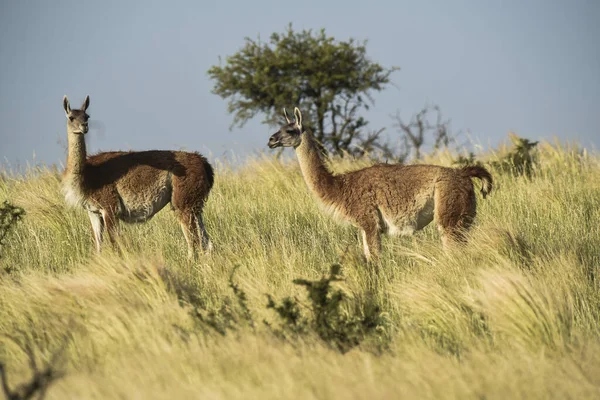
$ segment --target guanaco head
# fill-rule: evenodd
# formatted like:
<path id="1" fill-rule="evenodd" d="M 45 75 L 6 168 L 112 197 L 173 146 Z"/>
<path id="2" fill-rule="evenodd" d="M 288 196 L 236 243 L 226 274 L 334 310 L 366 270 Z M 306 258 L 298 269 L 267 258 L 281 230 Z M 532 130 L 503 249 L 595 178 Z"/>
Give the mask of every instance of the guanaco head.
<path id="1" fill-rule="evenodd" d="M 284 107 L 283 111 L 287 124 L 281 127 L 279 131 L 272 135 L 269 140 L 268 145 L 270 148 L 283 147 L 293 147 L 295 148 L 299 146 L 302 140 L 302 134 L 303 130 L 302 125 L 302 116 L 300 111 L 296 106 L 294 109 L 295 122 L 291 122 Z"/>
<path id="2" fill-rule="evenodd" d="M 89 116 L 86 112 L 90 102 L 89 95 L 86 97 L 82 105 L 81 109 L 71 109 L 67 96 L 65 95 L 63 99 L 63 104 L 67 119 L 67 123 L 68 131 L 77 134 L 84 134 L 88 132 L 88 122 Z"/>

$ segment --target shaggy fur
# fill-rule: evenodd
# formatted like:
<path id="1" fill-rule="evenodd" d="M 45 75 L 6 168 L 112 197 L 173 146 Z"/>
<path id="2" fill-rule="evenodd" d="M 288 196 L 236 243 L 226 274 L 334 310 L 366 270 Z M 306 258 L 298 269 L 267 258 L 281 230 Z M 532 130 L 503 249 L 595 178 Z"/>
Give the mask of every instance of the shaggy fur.
<path id="1" fill-rule="evenodd" d="M 377 257 L 381 250 L 381 233 L 410 235 L 426 226 L 435 218 L 445 248 L 453 241 L 465 241 L 465 234 L 476 216 L 476 198 L 471 178 L 480 178 L 483 183 L 481 191 L 484 198 L 492 190 L 492 177 L 485 168 L 477 166 L 455 169 L 432 165 L 415 165 L 381 164 L 334 176 L 325 165 L 321 152 L 313 136 L 302 128 L 302 115 L 295 107 L 295 121 L 291 123 L 284 109 L 285 117 L 288 123 L 269 139 L 268 147 L 294 147 L 305 180 L 309 188 L 329 211 L 349 221 L 362 230 L 364 253 L 367 258 Z"/>
<path id="2" fill-rule="evenodd" d="M 188 246 L 188 256 L 193 257 L 199 245 L 204 250 L 209 250 L 212 246 L 202 220 L 202 211 L 214 181 L 213 168 L 201 154 L 177 151 L 106 152 L 87 157 L 84 135 L 88 130 L 88 116 L 86 112 L 89 105 L 89 95 L 80 110 L 72 110 L 65 95 L 63 103 L 67 119 L 68 153 L 67 164 L 63 176 L 63 190 L 67 203 L 74 206 L 83 206 L 88 212 L 92 227 L 94 241 L 99 252 L 101 248 L 103 232 L 107 231 L 111 242 L 115 243 L 116 225 L 118 219 L 131 223 L 147 221 L 165 206 L 170 203 L 182 227 Z"/>

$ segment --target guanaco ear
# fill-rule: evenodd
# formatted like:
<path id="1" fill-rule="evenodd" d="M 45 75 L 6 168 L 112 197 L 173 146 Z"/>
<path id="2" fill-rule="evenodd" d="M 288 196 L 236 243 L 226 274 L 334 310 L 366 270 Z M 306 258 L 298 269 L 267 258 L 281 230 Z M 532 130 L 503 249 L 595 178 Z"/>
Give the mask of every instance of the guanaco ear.
<path id="1" fill-rule="evenodd" d="M 85 112 L 89 106 L 90 100 L 89 95 L 87 95 L 82 105 L 81 110 Z"/>
<path id="2" fill-rule="evenodd" d="M 286 120 L 289 125 L 291 122 L 287 114 L 285 107 L 283 109 L 283 113 Z"/>
<path id="3" fill-rule="evenodd" d="M 297 106 L 296 108 L 295 106 L 294 110 L 294 114 L 296 121 L 297 124 L 301 127 L 302 127 L 302 116 L 300 111 Z"/>
<path id="4" fill-rule="evenodd" d="M 69 101 L 66 95 L 65 95 L 63 99 L 63 104 L 64 110 L 67 116 L 70 114 L 71 110 L 70 106 Z"/>

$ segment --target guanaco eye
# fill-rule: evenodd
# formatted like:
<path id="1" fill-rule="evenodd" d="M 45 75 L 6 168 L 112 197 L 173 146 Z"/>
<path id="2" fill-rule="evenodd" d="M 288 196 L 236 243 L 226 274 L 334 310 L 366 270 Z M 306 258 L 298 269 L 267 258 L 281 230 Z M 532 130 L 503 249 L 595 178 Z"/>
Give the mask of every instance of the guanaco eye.
<path id="1" fill-rule="evenodd" d="M 68 120 L 72 122 L 74 119 L 74 117 L 72 116 L 67 117 L 70 119 Z"/>

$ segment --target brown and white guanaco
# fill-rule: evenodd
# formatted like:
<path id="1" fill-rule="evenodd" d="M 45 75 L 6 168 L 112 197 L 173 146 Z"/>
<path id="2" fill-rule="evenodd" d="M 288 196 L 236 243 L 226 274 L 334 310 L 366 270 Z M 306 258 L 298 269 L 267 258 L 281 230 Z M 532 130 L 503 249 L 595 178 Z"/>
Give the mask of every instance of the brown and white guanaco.
<path id="1" fill-rule="evenodd" d="M 269 148 L 284 147 L 294 147 L 304 179 L 310 190 L 329 211 L 349 221 L 361 230 L 365 255 L 368 259 L 381 253 L 381 233 L 410 235 L 428 225 L 434 218 L 441 235 L 443 246 L 447 247 L 453 242 L 465 240 L 465 235 L 476 216 L 476 198 L 471 177 L 480 178 L 483 183 L 481 191 L 484 198 L 492 190 L 492 177 L 486 169 L 480 166 L 472 166 L 461 168 L 450 168 L 433 165 L 380 164 L 354 171 L 336 175 L 332 174 L 324 162 L 321 150 L 311 133 L 303 129 L 301 111 L 294 108 L 295 121 L 290 121 L 284 108 L 287 124 L 269 138 Z"/>
<path id="2" fill-rule="evenodd" d="M 62 101 L 67 120 L 68 153 L 67 162 L 62 181 L 63 192 L 67 203 L 74 206 L 82 206 L 88 213 L 91 223 L 96 249 L 100 252 L 104 230 L 108 233 L 110 241 L 114 244 L 116 237 L 116 226 L 118 219 L 130 223 L 147 221 L 159 211 L 170 203 L 181 225 L 188 247 L 188 257 L 194 257 L 197 249 L 210 250 L 212 246 L 202 220 L 202 212 L 214 181 L 214 172 L 208 161 L 200 154 L 193 152 L 158 150 L 133 152 L 104 152 L 87 157 L 84 135 L 88 132 L 88 109 L 90 100 L 88 95 L 80 109 L 71 109 L 67 95 Z"/>

